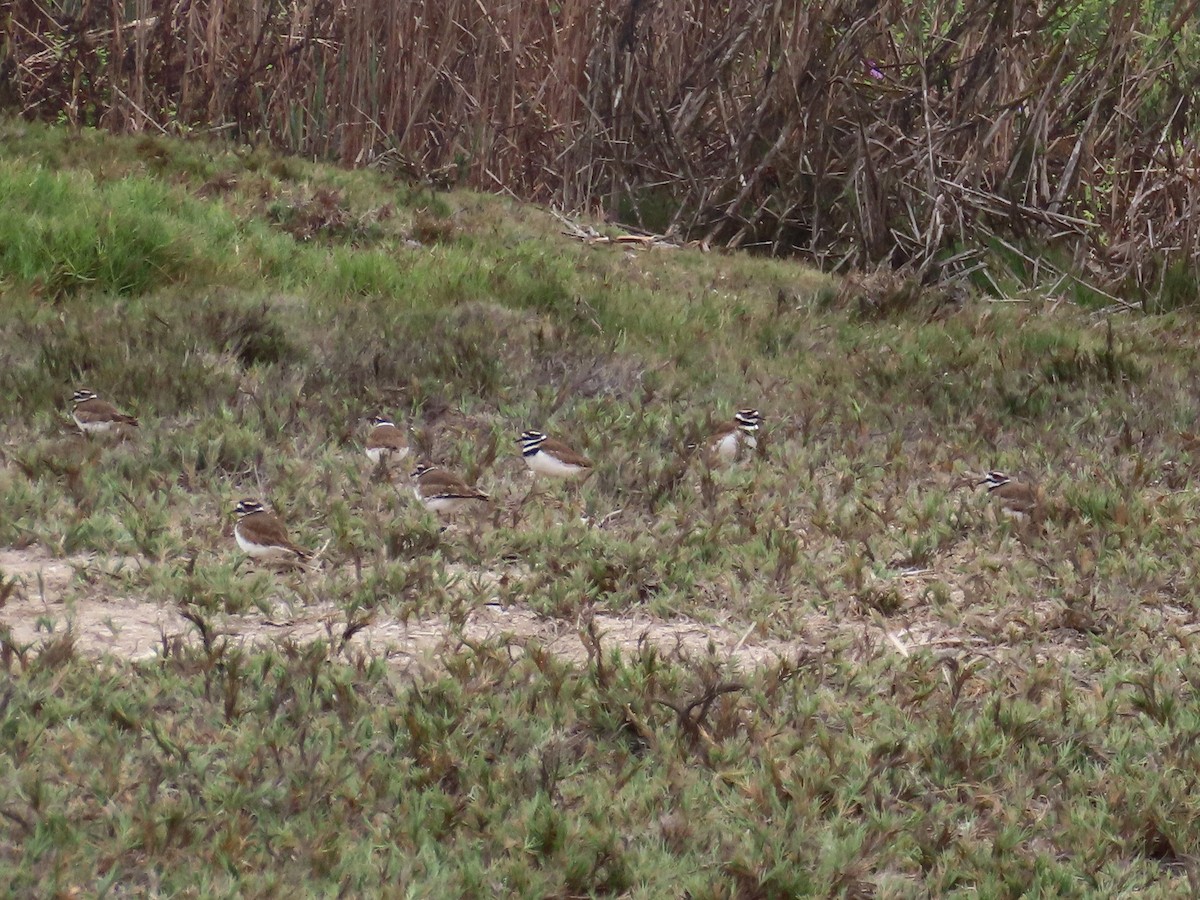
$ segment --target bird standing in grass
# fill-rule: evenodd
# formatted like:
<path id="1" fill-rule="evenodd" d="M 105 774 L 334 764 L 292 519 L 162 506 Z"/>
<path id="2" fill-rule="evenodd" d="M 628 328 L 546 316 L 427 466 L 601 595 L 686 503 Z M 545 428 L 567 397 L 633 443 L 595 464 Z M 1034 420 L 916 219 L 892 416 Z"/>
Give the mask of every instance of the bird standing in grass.
<path id="1" fill-rule="evenodd" d="M 989 495 L 995 499 L 1002 513 L 1020 521 L 1033 520 L 1037 519 L 1041 512 L 1042 498 L 1040 488 L 1030 483 L 1016 480 L 1002 472 L 994 470 L 989 472 L 976 485 L 981 486 L 986 485 Z"/>
<path id="2" fill-rule="evenodd" d="M 746 451 L 754 451 L 758 445 L 757 434 L 762 424 L 763 419 L 758 409 L 742 409 L 736 413 L 733 420 L 714 431 L 708 438 L 705 445 L 705 450 L 710 461 L 728 464 L 734 462 Z"/>
<path id="3" fill-rule="evenodd" d="M 549 437 L 540 431 L 526 430 L 518 438 L 526 465 L 536 474 L 560 479 L 577 480 L 585 479 L 593 472 L 593 464 L 588 458 L 577 452 L 561 441 Z"/>
<path id="4" fill-rule="evenodd" d="M 252 559 L 270 562 L 301 563 L 311 558 L 311 553 L 297 546 L 290 540 L 286 527 L 276 515 L 267 511 L 260 501 L 253 499 L 242 499 L 235 508 L 238 518 L 234 528 L 234 536 L 239 547 Z"/>
<path id="5" fill-rule="evenodd" d="M 448 516 L 466 507 L 490 500 L 489 495 L 466 484 L 462 479 L 443 468 L 422 463 L 417 466 L 412 473 L 414 484 L 414 495 L 426 508 L 440 516 Z"/>
<path id="6" fill-rule="evenodd" d="M 138 418 L 119 412 L 115 406 L 108 402 L 100 399 L 96 393 L 90 390 L 81 388 L 75 391 L 72 398 L 72 418 L 83 433 L 87 435 L 98 434 L 105 434 L 128 427 L 139 427 Z"/>
<path id="7" fill-rule="evenodd" d="M 368 435 L 365 446 L 366 454 L 373 464 L 385 469 L 395 466 L 408 455 L 410 451 L 408 440 L 402 430 L 396 426 L 394 422 L 381 415 L 377 415 L 371 418 L 372 428 Z"/>

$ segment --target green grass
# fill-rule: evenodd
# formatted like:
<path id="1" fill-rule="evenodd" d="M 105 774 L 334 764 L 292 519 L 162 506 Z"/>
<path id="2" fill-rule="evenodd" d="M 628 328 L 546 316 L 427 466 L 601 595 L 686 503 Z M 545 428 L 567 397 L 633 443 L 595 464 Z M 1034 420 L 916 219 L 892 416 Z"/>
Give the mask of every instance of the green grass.
<path id="1" fill-rule="evenodd" d="M 167 640 L 153 662 L 93 661 L 57 632 L 26 648 L 6 633 L 0 651 L 9 684 L 0 690 L 0 863 L 16 895 L 369 893 L 385 882 L 412 896 L 866 896 L 1187 893 L 1198 844 L 1192 648 L 1200 506 L 1194 493 L 1197 322 L 1188 312 L 1104 318 L 1059 302 L 949 304 L 891 280 L 841 293 L 829 279 L 789 263 L 691 250 L 630 251 L 569 241 L 551 215 L 498 198 L 414 189 L 375 172 L 349 172 L 222 145 L 109 136 L 0 122 L 0 203 L 19 213 L 0 222 L 0 546 L 130 560 L 115 573 L 83 566 L 58 598 L 71 605 L 117 597 L 182 609 L 211 632 L 207 648 Z M 500 638 L 479 643 L 454 629 L 491 595 L 574 635 L 592 614 L 707 624 L 759 641 L 795 641 L 788 663 L 741 674 L 715 660 L 643 646 L 620 660 L 609 637 L 582 667 Z M 397 665 L 336 644 L 245 649 L 214 634 L 228 614 L 272 614 L 282 606 L 337 609 L 339 629 L 362 620 L 452 623 L 435 662 Z M 481 522 L 442 532 L 399 485 L 377 480 L 361 452 L 366 417 L 382 410 L 411 425 L 420 451 L 476 480 L 496 501 Z M 324 551 L 318 572 L 278 574 L 243 565 L 230 536 L 234 501 L 260 494 L 283 515 L 298 543 Z M 598 463 L 581 490 L 530 492 L 513 438 L 528 426 L 566 437 Z M 686 444 L 746 404 L 767 416 L 762 455 L 729 472 L 686 463 Z M 1041 531 L 1003 520 L 967 484 L 992 467 L 1039 481 L 1052 510 Z M 132 441 L 87 441 L 71 433 L 67 398 L 85 384 L 143 421 Z M 504 573 L 494 590 L 473 587 L 471 573 Z M 39 592 L 3 577 L 0 598 Z"/>
<path id="2" fill-rule="evenodd" d="M 5 805 L 11 890 L 44 895 L 83 885 L 125 893 L 269 895 L 302 884 L 359 893 L 389 884 L 415 895 L 790 896 L 840 894 L 977 891 L 989 895 L 1104 893 L 1184 885 L 1178 860 L 1195 850 L 1194 708 L 1179 699 L 1195 668 L 1113 662 L 1101 682 L 1083 690 L 1069 664 L 1015 659 L 1010 673 L 952 671 L 928 657 L 850 665 L 830 651 L 742 685 L 719 685 L 712 670 L 667 665 L 652 654 L 579 672 L 536 653 L 514 663 L 502 646 L 483 646 L 448 657 L 447 672 L 399 677 L 378 659 L 333 665 L 322 645 L 249 655 L 225 646 L 205 655 L 174 653 L 129 673 L 84 664 L 53 644 L 26 665 L 8 693 L 7 709 L 37 712 L 6 719 Z M 703 715 L 689 705 L 725 688 Z"/>

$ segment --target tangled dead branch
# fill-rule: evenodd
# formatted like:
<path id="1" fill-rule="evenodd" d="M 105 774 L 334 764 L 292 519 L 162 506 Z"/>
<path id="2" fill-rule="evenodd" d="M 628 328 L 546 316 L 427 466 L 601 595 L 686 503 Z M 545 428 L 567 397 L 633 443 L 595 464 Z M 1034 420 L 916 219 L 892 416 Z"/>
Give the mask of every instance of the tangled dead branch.
<path id="1" fill-rule="evenodd" d="M 983 0 L 866 4 L 851 0 L 720 4 L 705 0 L 501 3 L 302 0 L 296 4 L 147 1 L 125 20 L 123 5 L 13 0 L 4 25 L 7 54 L 0 64 L 0 101 L 28 116 L 131 130 L 212 129 L 306 155 L 382 165 L 441 184 L 462 182 L 609 218 L 675 240 L 807 256 L 829 268 L 889 265 L 927 282 L 952 276 L 994 285 L 1035 282 L 1044 275 L 1087 280 L 1103 292 L 1160 298 L 1199 271 L 1197 125 L 1196 0 L 1116 0 L 1099 19 L 1087 0 Z"/>

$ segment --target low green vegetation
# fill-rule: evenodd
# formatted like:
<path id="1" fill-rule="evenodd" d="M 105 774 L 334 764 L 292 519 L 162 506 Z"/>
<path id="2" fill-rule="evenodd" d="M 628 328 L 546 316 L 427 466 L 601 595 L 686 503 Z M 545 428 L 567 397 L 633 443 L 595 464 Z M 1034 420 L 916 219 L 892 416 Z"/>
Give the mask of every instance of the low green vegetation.
<path id="1" fill-rule="evenodd" d="M 14 895 L 237 895 L 401 893 L 412 896 L 705 897 L 1180 894 L 1200 891 L 1194 639 L 1197 611 L 1197 321 L 1189 314 L 1082 310 L 1055 296 L 1018 302 L 938 294 L 881 274 L 839 283 L 794 265 L 739 255 L 576 242 L 550 212 L 472 193 L 444 193 L 234 147 L 0 122 L 0 549 L 75 559 L 78 572 L 53 605 L 124 599 L 184 611 L 197 640 L 166 634 L 150 659 L 93 659 L 48 622 L 32 644 L 0 629 L 0 868 Z M 383 411 L 412 427 L 414 447 L 492 493 L 488 512 L 443 531 L 413 500 L 405 478 L 372 472 L 361 450 L 367 416 Z M 233 503 L 260 495 L 321 558 L 313 571 L 273 572 L 245 564 L 231 539 Z M 784 650 L 770 663 L 617 643 L 598 621 L 689 622 Z M 581 488 L 532 487 L 514 440 L 527 427 L 566 438 L 597 463 Z M 224 617 L 320 608 L 341 616 L 325 641 L 249 647 L 223 632 Z M 746 405 L 767 418 L 759 453 L 732 469 L 709 469 L 687 446 Z M 580 659 L 562 659 L 537 639 L 468 637 L 463 623 L 495 602 L 580 638 Z M 1035 480 L 1047 498 L 1043 523 L 1008 521 L 972 485 L 990 468 Z M 142 421 L 130 440 L 88 440 L 74 433 L 67 400 L 85 385 Z M 352 638 L 364 622 L 443 623 L 432 656 L 367 654 Z M 44 584 L 0 572 L 0 609 L 44 596 Z"/>

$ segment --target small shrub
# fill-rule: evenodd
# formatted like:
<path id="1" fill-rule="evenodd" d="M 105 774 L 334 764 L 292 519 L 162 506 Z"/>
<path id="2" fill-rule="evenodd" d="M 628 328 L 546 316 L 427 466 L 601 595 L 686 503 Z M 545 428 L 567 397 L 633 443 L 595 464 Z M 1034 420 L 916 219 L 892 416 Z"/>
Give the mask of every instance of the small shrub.
<path id="1" fill-rule="evenodd" d="M 214 301 L 204 314 L 202 325 L 216 347 L 235 356 L 244 369 L 259 365 L 271 365 L 297 361 L 302 355 L 298 347 L 291 342 L 275 311 L 265 302 L 257 306 L 232 309 L 226 304 Z"/>

